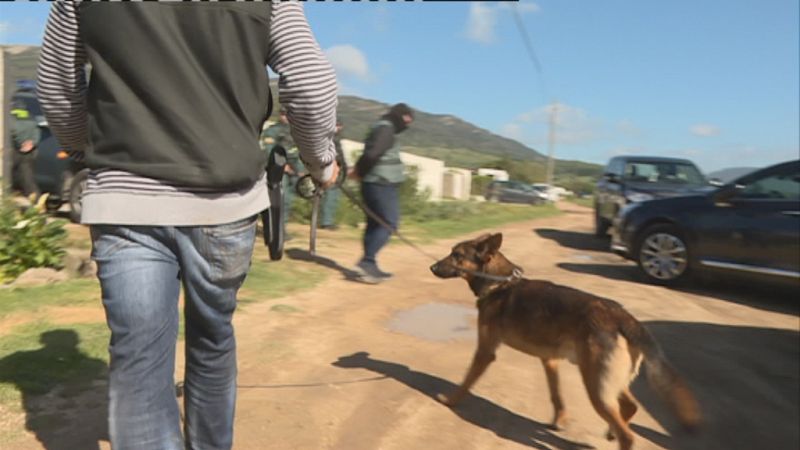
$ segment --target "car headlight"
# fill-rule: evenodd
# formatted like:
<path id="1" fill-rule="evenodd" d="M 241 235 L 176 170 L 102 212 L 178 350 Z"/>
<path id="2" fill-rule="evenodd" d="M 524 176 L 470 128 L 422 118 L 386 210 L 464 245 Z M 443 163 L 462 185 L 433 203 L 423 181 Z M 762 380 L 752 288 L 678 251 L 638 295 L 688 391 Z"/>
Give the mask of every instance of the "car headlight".
<path id="1" fill-rule="evenodd" d="M 626 192 L 625 196 L 628 201 L 634 203 L 642 202 L 650 200 L 655 197 L 651 194 L 646 193 L 633 191 L 631 192 Z"/>

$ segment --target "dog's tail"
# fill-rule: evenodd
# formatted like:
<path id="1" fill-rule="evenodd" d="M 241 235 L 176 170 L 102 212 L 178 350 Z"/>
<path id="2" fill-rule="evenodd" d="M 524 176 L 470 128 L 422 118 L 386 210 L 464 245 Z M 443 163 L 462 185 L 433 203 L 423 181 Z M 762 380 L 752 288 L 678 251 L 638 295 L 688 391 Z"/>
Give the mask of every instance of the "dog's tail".
<path id="1" fill-rule="evenodd" d="M 687 383 L 670 364 L 652 335 L 643 325 L 634 319 L 632 323 L 627 323 L 623 330 L 623 334 L 629 342 L 634 344 L 640 348 L 644 356 L 644 363 L 647 377 L 649 384 L 672 409 L 681 425 L 691 432 L 696 430 L 702 425 L 702 416 L 699 404 Z"/>

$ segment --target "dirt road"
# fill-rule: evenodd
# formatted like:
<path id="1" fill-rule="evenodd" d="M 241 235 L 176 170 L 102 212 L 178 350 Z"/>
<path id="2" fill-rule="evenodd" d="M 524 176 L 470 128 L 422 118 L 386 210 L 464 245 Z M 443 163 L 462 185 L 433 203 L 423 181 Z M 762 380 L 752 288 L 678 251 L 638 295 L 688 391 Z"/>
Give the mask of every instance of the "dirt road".
<path id="1" fill-rule="evenodd" d="M 474 299 L 462 280 L 438 280 L 427 270 L 431 262 L 403 245 L 390 246 L 381 257 L 384 268 L 395 273 L 393 280 L 374 287 L 345 280 L 336 265 L 351 266 L 359 253 L 357 241 L 333 241 L 321 233 L 317 252 L 331 259 L 307 264 L 323 264 L 334 272 L 327 282 L 312 290 L 271 302 L 247 305 L 236 317 L 240 371 L 235 444 L 237 449 L 548 449 L 617 448 L 603 438 L 607 428 L 590 406 L 576 368 L 565 363 L 562 368 L 562 387 L 571 420 L 563 432 L 547 429 L 552 413 L 540 361 L 503 347 L 497 359 L 477 385 L 474 396 L 452 411 L 433 400 L 436 393 L 452 389 L 464 374 L 474 348 Z M 603 244 L 592 237 L 590 209 L 567 205 L 563 216 L 504 227 L 504 254 L 524 268 L 527 277 L 547 279 L 599 294 L 622 303 L 654 333 L 670 359 L 696 390 L 707 420 L 705 430 L 693 437 L 682 432 L 640 376 L 633 389 L 643 406 L 633 420 L 638 449 L 798 449 L 799 321 L 795 300 L 717 286 L 684 292 L 637 283 L 634 266 L 604 251 Z M 445 255 L 455 239 L 427 247 L 431 253 Z M 289 255 L 301 259 L 305 254 L 296 248 Z M 305 243 L 295 239 L 289 247 L 302 247 Z"/>

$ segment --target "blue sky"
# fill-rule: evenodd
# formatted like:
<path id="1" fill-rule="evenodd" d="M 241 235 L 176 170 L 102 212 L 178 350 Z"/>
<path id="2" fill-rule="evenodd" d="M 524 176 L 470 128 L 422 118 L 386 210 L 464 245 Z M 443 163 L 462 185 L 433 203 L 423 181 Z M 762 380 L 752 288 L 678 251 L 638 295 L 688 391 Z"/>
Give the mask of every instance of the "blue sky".
<path id="1" fill-rule="evenodd" d="M 798 0 L 719 0 L 655 2 L 628 0 L 585 1 L 571 0 L 524 0 L 517 5 L 543 69 L 541 77 L 527 57 L 508 3 L 481 2 L 419 3 L 308 3 L 305 11 L 321 45 L 338 70 L 342 92 L 391 103 L 401 100 L 427 112 L 456 115 L 481 127 L 517 140 L 546 153 L 547 119 L 553 104 L 558 101 L 556 157 L 602 163 L 614 155 L 631 153 L 689 157 L 707 171 L 734 166 L 762 166 L 800 156 L 800 92 Z M 0 3 L 0 43 L 40 44 L 49 5 L 41 3 Z"/>

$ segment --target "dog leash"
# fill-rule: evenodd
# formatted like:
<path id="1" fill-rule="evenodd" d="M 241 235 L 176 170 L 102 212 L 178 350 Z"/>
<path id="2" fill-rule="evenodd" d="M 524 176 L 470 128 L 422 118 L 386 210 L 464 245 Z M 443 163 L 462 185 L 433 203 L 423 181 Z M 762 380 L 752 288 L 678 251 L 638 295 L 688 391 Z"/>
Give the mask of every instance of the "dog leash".
<path id="1" fill-rule="evenodd" d="M 344 186 L 345 177 L 341 177 L 335 184 L 348 199 L 368 216 L 374 220 L 380 225 L 390 231 L 391 234 L 419 253 L 435 262 L 439 262 L 439 258 L 432 255 L 424 250 L 400 233 L 397 229 L 393 227 L 359 200 L 357 196 Z M 503 282 L 508 282 L 522 278 L 523 273 L 520 268 L 515 268 L 510 275 L 506 276 L 496 275 L 457 267 L 453 267 L 459 271 L 474 276 L 494 281 Z M 312 199 L 319 198 L 319 190 L 316 181 L 308 174 L 298 180 L 296 192 L 302 197 L 308 199 Z M 313 190 L 308 191 L 300 188 L 302 182 L 308 185 L 309 181 L 303 181 L 307 177 L 313 185 Z"/>

